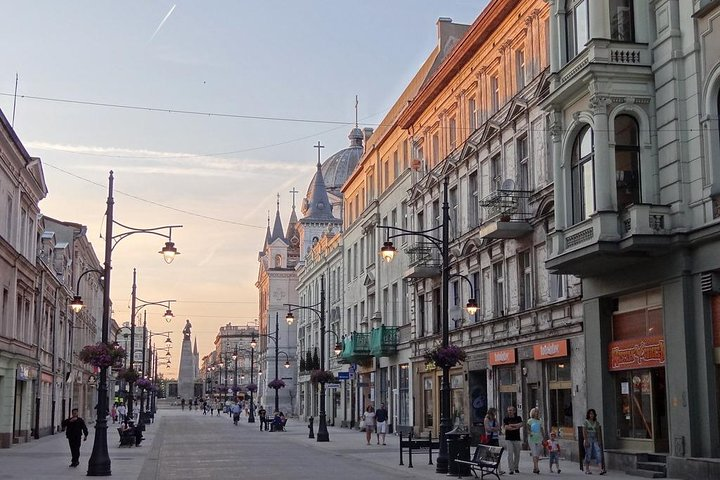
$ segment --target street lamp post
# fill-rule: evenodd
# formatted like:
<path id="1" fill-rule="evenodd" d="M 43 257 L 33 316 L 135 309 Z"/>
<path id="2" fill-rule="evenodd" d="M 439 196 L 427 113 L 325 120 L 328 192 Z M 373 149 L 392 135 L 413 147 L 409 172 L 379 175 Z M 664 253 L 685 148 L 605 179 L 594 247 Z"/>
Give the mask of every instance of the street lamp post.
<path id="1" fill-rule="evenodd" d="M 273 340 L 275 344 L 275 379 L 279 379 L 279 354 L 282 353 L 286 356 L 286 368 L 289 368 L 289 357 L 287 353 L 279 351 L 279 313 L 276 311 L 275 327 L 275 331 L 274 335 L 270 334 L 261 334 L 259 335 Z M 279 411 L 279 388 L 274 388 L 275 392 L 274 396 L 275 412 Z M 255 335 L 253 333 L 250 344 L 252 349 L 256 347 L 257 343 L 255 339 Z M 289 319 L 288 324 L 293 323 Z M 260 370 L 259 375 L 263 374 Z"/>
<path id="2" fill-rule="evenodd" d="M 442 224 L 433 228 L 416 232 L 397 227 L 378 225 L 378 228 L 383 228 L 392 232 L 400 232 L 389 235 L 381 250 L 381 255 L 387 262 L 391 261 L 396 251 L 390 239 L 410 235 L 416 235 L 424 238 L 440 250 L 442 259 L 442 323 L 441 340 L 443 348 L 447 348 L 449 344 L 449 281 L 450 277 L 449 252 L 449 227 L 448 178 L 444 178 L 443 189 Z M 447 474 L 449 461 L 446 435 L 452 426 L 450 415 L 450 392 L 449 376 L 450 366 L 443 365 L 442 370 L 439 441 L 439 450 L 436 462 L 436 472 Z M 438 238 L 429 234 L 440 229 L 442 237 Z M 478 305 L 471 298 L 476 309 Z M 468 311 L 472 303 L 468 302 Z"/>
<path id="3" fill-rule="evenodd" d="M 103 343 L 107 343 L 111 312 L 110 305 L 110 278 L 112 258 L 112 250 L 119 241 L 131 235 L 139 233 L 145 233 L 157 235 L 166 238 L 165 246 L 159 251 L 164 255 L 166 263 L 171 263 L 175 255 L 179 254 L 171 238 L 173 228 L 180 228 L 182 225 L 175 225 L 144 229 L 129 227 L 113 220 L 114 206 L 113 189 L 114 181 L 113 172 L 111 170 L 109 175 L 107 204 L 103 278 L 103 307 L 101 331 L 101 339 Z M 92 453 L 89 460 L 87 476 L 111 476 L 111 461 L 108 453 L 107 434 L 107 420 L 106 413 L 108 409 L 107 374 L 107 367 L 101 367 L 98 389 L 97 415 Z M 128 230 L 113 237 L 113 228 L 115 224 Z M 158 232 L 169 228 L 169 235 Z"/>
<path id="4" fill-rule="evenodd" d="M 318 315 L 320 324 L 320 366 L 322 370 L 326 370 L 325 363 L 325 298 L 324 275 L 321 275 L 320 283 L 321 281 L 320 301 L 317 305 L 303 306 L 292 304 L 284 304 L 289 307 L 286 319 L 290 325 L 294 319 L 292 311 L 297 310 L 309 310 Z M 326 416 L 325 381 L 321 379 L 320 384 L 320 402 L 318 431 L 316 437 L 318 442 L 329 442 L 329 433 L 327 429 Z"/>

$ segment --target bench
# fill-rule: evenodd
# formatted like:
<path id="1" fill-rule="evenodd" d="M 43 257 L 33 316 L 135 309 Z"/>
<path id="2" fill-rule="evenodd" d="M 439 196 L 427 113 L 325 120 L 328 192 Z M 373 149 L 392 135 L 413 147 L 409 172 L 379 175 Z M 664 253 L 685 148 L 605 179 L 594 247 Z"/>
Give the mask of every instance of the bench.
<path id="1" fill-rule="evenodd" d="M 287 422 L 287 417 L 285 417 L 285 419 L 281 421 L 280 425 L 279 425 L 273 420 L 269 420 L 268 422 L 270 426 L 270 432 L 277 431 L 285 431 L 285 429 Z M 276 428 L 279 426 L 281 428 Z"/>
<path id="2" fill-rule="evenodd" d="M 503 447 L 486 445 L 478 445 L 471 460 L 466 460 L 454 459 L 455 464 L 461 464 L 468 465 L 473 474 L 478 478 L 477 470 L 479 470 L 481 475 L 480 478 L 484 478 L 486 474 L 491 475 L 495 475 L 498 480 L 500 480 L 498 471 L 504 449 Z"/>
<path id="3" fill-rule="evenodd" d="M 414 435 L 413 427 L 409 426 L 397 426 L 397 430 L 400 440 L 400 460 L 399 465 L 404 465 L 403 458 L 403 450 L 407 448 L 408 456 L 408 468 L 413 468 L 412 455 L 414 450 L 428 451 L 428 464 L 432 466 L 432 450 L 439 450 L 439 439 L 433 440 L 431 431 L 426 438 L 416 437 Z M 402 436 L 406 433 L 407 437 Z"/>

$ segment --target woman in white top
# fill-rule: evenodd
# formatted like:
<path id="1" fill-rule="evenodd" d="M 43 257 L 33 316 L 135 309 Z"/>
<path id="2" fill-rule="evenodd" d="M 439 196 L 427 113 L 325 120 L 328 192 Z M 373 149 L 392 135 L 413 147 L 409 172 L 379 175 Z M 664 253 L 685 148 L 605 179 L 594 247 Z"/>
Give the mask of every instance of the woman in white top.
<path id="1" fill-rule="evenodd" d="M 374 409 L 372 405 L 368 405 L 362 417 L 365 423 L 365 429 L 367 445 L 369 446 L 371 441 L 372 434 L 375 429 L 375 414 Z"/>

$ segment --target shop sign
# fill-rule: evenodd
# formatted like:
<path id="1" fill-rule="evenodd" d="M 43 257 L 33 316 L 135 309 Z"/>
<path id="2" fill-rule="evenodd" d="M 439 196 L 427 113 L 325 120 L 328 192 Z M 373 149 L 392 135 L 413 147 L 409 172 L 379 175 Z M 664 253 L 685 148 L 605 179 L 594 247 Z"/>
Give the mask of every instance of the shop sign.
<path id="1" fill-rule="evenodd" d="M 533 346 L 534 358 L 536 360 L 541 360 L 564 357 L 568 356 L 568 339 L 541 343 Z"/>
<path id="2" fill-rule="evenodd" d="M 609 346 L 609 370 L 614 371 L 629 370 L 629 369 L 658 367 L 665 365 L 665 346 L 664 337 L 660 336 L 624 340 L 611 342 Z"/>
<path id="3" fill-rule="evenodd" d="M 20 363 L 17 367 L 16 374 L 16 379 L 20 381 L 27 381 L 30 377 L 30 370 L 29 366 L 21 364 Z"/>
<path id="4" fill-rule="evenodd" d="M 516 362 L 516 353 L 514 348 L 509 349 L 497 350 L 489 352 L 489 358 L 488 363 L 492 366 L 498 365 L 515 364 Z"/>

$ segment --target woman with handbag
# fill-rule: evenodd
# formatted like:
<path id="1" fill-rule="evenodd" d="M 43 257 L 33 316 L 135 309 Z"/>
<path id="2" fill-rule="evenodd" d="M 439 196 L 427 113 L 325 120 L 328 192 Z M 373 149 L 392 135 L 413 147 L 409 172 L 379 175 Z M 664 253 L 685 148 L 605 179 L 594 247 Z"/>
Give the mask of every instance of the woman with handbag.
<path id="1" fill-rule="evenodd" d="M 488 409 L 488 410 L 484 420 L 485 440 L 484 444 L 494 446 L 499 446 L 499 434 L 501 427 L 498 422 L 496 416 L 496 408 L 492 407 Z"/>
<path id="2" fill-rule="evenodd" d="M 375 429 L 375 414 L 374 409 L 372 405 L 368 405 L 362 417 L 362 419 L 365 425 L 365 430 L 367 445 L 370 446 L 371 438 L 373 433 Z"/>

